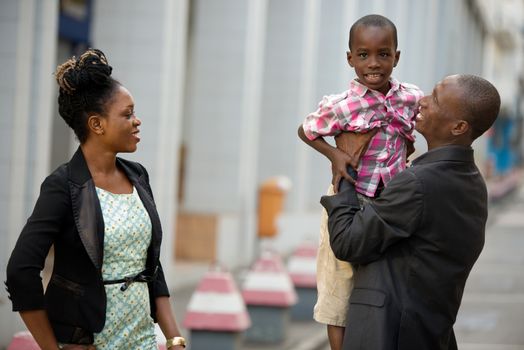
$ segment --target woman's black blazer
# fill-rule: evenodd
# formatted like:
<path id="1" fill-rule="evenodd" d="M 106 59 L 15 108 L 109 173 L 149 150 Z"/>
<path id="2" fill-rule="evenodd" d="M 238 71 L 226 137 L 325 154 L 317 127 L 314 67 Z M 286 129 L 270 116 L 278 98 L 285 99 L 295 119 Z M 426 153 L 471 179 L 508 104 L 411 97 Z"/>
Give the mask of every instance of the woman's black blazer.
<path id="1" fill-rule="evenodd" d="M 47 313 L 58 341 L 69 342 L 87 334 L 92 338 L 92 333 L 102 331 L 105 322 L 106 298 L 101 271 L 103 258 L 104 222 L 94 183 L 80 147 L 69 162 L 61 166 L 45 179 L 41 187 L 41 191 L 33 212 L 23 229 L 8 262 L 6 283 L 14 311 L 45 309 Z M 155 205 L 147 172 L 143 166 L 137 163 L 117 158 L 117 166 L 123 170 L 136 189 L 150 218 L 152 225 L 152 238 L 148 249 L 146 267 L 149 274 L 157 276 L 152 282 L 148 282 L 151 310 L 151 316 L 156 320 L 155 298 L 162 296 L 170 296 L 159 260 L 162 231 L 159 217 Z M 44 295 L 40 274 L 49 250 L 54 243 L 54 266 L 50 282 Z"/>

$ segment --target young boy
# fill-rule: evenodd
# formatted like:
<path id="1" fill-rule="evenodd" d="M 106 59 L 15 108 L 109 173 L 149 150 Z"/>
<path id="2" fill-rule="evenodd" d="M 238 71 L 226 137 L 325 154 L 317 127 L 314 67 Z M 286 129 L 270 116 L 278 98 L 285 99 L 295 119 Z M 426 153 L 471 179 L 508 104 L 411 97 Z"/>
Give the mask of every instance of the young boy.
<path id="1" fill-rule="evenodd" d="M 406 159 L 413 150 L 413 139 L 414 119 L 418 101 L 424 93 L 416 86 L 399 82 L 390 76 L 398 61 L 401 53 L 397 49 L 397 35 L 395 25 L 388 19 L 379 15 L 369 15 L 361 18 L 351 26 L 349 38 L 349 50 L 346 54 L 349 65 L 354 68 L 357 78 L 351 81 L 348 90 L 340 94 L 326 96 L 319 104 L 318 110 L 308 115 L 298 131 L 300 139 L 327 157 L 332 163 L 333 178 L 328 194 L 336 192 L 342 177 L 347 179 L 355 184 L 361 205 L 377 197 L 393 176 L 406 167 Z M 352 269 L 350 264 L 337 260 L 331 251 L 327 229 L 327 215 L 324 210 L 321 222 L 321 229 L 319 251 L 317 259 L 317 277 L 318 299 L 314 311 L 314 319 L 318 322 L 327 324 L 328 335 L 332 350 L 341 349 L 345 329 L 349 295 L 352 288 Z M 335 136 L 337 147 L 333 147 L 324 140 L 323 136 Z M 358 176 L 354 180 L 347 172 L 348 165 L 358 170 Z"/>

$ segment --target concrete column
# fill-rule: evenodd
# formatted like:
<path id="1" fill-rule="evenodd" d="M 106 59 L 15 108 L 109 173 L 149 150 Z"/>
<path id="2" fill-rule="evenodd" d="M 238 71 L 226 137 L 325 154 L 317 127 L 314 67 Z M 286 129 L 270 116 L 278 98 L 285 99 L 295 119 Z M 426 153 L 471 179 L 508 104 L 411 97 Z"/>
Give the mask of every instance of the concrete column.
<path id="1" fill-rule="evenodd" d="M 401 52 L 399 63 L 392 73 L 394 77 L 401 81 L 405 81 L 406 72 L 408 68 L 407 61 L 408 56 L 410 52 L 405 52 L 406 48 L 410 48 L 408 40 L 408 31 L 409 27 L 408 18 L 408 7 L 407 0 L 399 0 L 395 2 L 396 16 L 394 22 L 397 28 L 398 50 L 402 51 Z"/>
<path id="2" fill-rule="evenodd" d="M 160 83 L 160 102 L 159 119 L 157 125 L 158 142 L 157 146 L 155 170 L 154 176 L 151 180 L 156 195 L 155 199 L 162 222 L 163 230 L 163 246 L 161 259 L 164 263 L 163 268 L 166 276 L 173 276 L 170 272 L 173 268 L 174 260 L 174 230 L 176 218 L 178 190 L 176 185 L 178 176 L 179 150 L 181 135 L 183 112 L 184 90 L 186 63 L 186 48 L 189 0 L 179 0 L 173 1 L 167 0 L 163 4 L 164 8 L 163 39 L 161 60 L 162 72 Z M 175 281 L 169 281 L 172 285 Z"/>
<path id="3" fill-rule="evenodd" d="M 6 173 L 0 176 L 5 183 L 1 193 L 4 212 L 2 216 L 5 229 L 0 230 L 0 234 L 5 243 L 1 249 L 0 256 L 3 268 L 0 272 L 1 281 L 5 280 L 5 266 L 23 225 L 33 206 L 39 191 L 40 184 L 48 172 L 49 146 L 51 115 L 52 78 L 50 74 L 54 69 L 58 4 L 57 0 L 21 0 L 10 4 L 4 3 L 0 6 L 4 22 L 14 35 L 10 39 L 12 43 L 4 46 L 2 61 L 3 69 L 13 70 L 13 78 L 3 93 L 13 97 L 3 106 L 4 116 L 11 121 L 3 126 L 9 128 L 10 142 L 4 144 L 8 165 Z M 11 312 L 11 305 L 3 288 L 0 291 L 0 348 L 7 345 L 14 333 L 24 328 L 18 314 Z M 15 57 L 11 62 L 6 53 Z"/>
<path id="4" fill-rule="evenodd" d="M 8 232 L 10 233 L 9 246 L 13 247 L 24 219 L 25 209 L 24 211 L 25 184 L 27 165 L 28 141 L 29 116 L 31 101 L 31 86 L 32 60 L 34 41 L 34 36 L 33 27 L 35 19 L 35 3 L 31 0 L 21 0 L 19 3 L 17 28 L 16 37 L 16 78 L 14 82 L 14 105 L 12 137 L 9 196 L 10 202 L 8 220 Z"/>
<path id="5" fill-rule="evenodd" d="M 482 76 L 496 86 L 497 86 L 497 71 L 496 64 L 500 59 L 497 54 L 497 44 L 493 35 L 489 26 L 484 41 L 483 47 L 479 53 L 483 56 L 482 65 Z M 485 136 L 482 136 L 473 143 L 475 161 L 479 169 L 485 178 L 490 176 L 490 169 L 491 165 L 488 153 L 488 143 L 489 137 Z"/>
<path id="6" fill-rule="evenodd" d="M 311 101 L 315 99 L 315 92 L 314 88 L 316 80 L 318 49 L 318 39 L 320 16 L 320 4 L 321 0 L 306 0 L 304 8 L 304 21 L 302 54 L 301 81 L 299 87 L 298 114 L 300 118 L 297 125 L 302 122 L 304 117 L 310 112 Z M 309 153 L 312 151 L 306 147 L 301 143 L 297 142 L 297 152 L 296 167 L 297 171 L 296 198 L 296 202 L 293 208 L 298 211 L 304 211 L 306 207 L 306 202 L 308 190 L 307 183 L 308 185 Z"/>
<path id="7" fill-rule="evenodd" d="M 39 59 L 35 77 L 38 94 L 33 105 L 33 114 L 37 120 L 35 122 L 35 141 L 33 153 L 34 155 L 34 170 L 32 174 L 33 180 L 32 191 L 36 197 L 39 192 L 39 187 L 42 181 L 50 171 L 51 148 L 51 137 L 52 133 L 53 117 L 58 111 L 52 110 L 55 106 L 54 100 L 56 95 L 57 87 L 51 74 L 55 70 L 56 60 L 58 21 L 58 0 L 45 0 L 40 2 L 39 25 L 36 32 L 37 40 L 40 44 L 36 46 L 35 54 Z"/>
<path id="8" fill-rule="evenodd" d="M 452 19 L 455 30 L 454 37 L 456 41 L 452 46 L 451 52 L 452 54 L 453 66 L 449 68 L 451 68 L 452 73 L 460 72 L 464 72 L 466 67 L 465 65 L 465 61 L 463 58 L 463 50 L 457 50 L 452 48 L 465 48 L 466 45 L 464 36 L 465 30 L 466 15 L 465 10 L 465 5 L 463 1 L 458 1 L 460 2 L 455 2 L 453 17 Z"/>
<path id="9" fill-rule="evenodd" d="M 358 1 L 344 1 L 342 10 L 343 12 L 342 21 L 340 31 L 346 34 L 346 51 L 350 51 L 348 45 L 350 28 L 357 19 L 361 17 L 358 13 Z M 353 68 L 349 66 L 346 60 L 344 60 L 340 67 L 340 76 L 341 78 L 340 85 L 343 89 L 341 91 L 348 88 L 349 84 L 348 77 L 354 76 Z M 348 74 L 348 70 L 352 71 L 351 74 Z"/>
<path id="10" fill-rule="evenodd" d="M 247 23 L 245 45 L 243 94 L 241 110 L 240 152 L 238 192 L 241 203 L 240 239 L 244 241 L 239 244 L 242 249 L 241 263 L 245 264 L 250 262 L 255 253 L 257 213 L 258 186 L 257 182 L 259 150 L 258 151 L 259 140 L 262 82 L 264 63 L 264 55 L 268 0 L 254 0 L 249 2 L 247 13 Z"/>
<path id="11" fill-rule="evenodd" d="M 421 82 L 422 86 L 421 88 L 425 91 L 431 91 L 433 86 L 439 78 L 436 75 L 436 69 L 437 61 L 436 61 L 438 46 L 434 43 L 438 43 L 438 36 L 442 34 L 438 30 L 439 25 L 438 20 L 439 6 L 443 6 L 439 2 L 439 0 L 429 0 L 427 6 L 427 13 L 432 14 L 431 16 L 426 16 L 425 25 L 427 32 L 425 40 L 423 40 L 425 44 L 424 68 L 426 71 L 424 75 L 425 81 Z"/>
<path id="12" fill-rule="evenodd" d="M 4 227 L 0 228 L 0 232 L 3 244 L 0 253 L 2 268 L 0 272 L 0 279 L 5 280 L 5 266 L 18 236 L 23 216 L 24 200 L 24 185 L 26 162 L 27 115 L 29 107 L 30 66 L 30 56 L 32 44 L 32 27 L 34 15 L 34 5 L 32 1 L 21 1 L 15 4 L 4 2 L 0 4 L 3 28 L 14 34 L 5 45 L 0 60 L 4 76 L 13 76 L 10 85 L 5 85 L 0 97 L 2 101 L 2 110 L 7 114 L 1 116 L 9 120 L 2 121 L 3 150 L 0 150 L 7 165 L 2 167 L 3 171 L 0 175 L 4 182 L 0 183 L 2 206 L 3 210 L 0 214 Z M 0 348 L 7 345 L 15 331 L 22 328 L 20 317 L 11 311 L 12 307 L 11 303 L 4 288 L 0 288 Z"/>
<path id="13" fill-rule="evenodd" d="M 386 9 L 386 0 L 374 0 L 373 3 L 373 13 L 380 14 L 386 16 L 387 16 Z"/>

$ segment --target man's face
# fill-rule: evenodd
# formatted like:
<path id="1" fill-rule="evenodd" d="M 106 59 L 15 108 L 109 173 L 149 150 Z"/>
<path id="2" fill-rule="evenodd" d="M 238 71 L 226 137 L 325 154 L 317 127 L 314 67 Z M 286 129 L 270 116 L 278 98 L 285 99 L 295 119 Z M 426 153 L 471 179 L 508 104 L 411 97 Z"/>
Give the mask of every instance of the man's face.
<path id="1" fill-rule="evenodd" d="M 387 26 L 369 26 L 361 25 L 355 28 L 352 39 L 350 50 L 347 54 L 348 63 L 354 68 L 359 81 L 370 89 L 376 90 L 386 95 L 389 90 L 389 80 L 393 69 L 396 65 L 400 56 L 400 51 L 396 51 L 393 31 L 391 27 Z"/>
<path id="2" fill-rule="evenodd" d="M 415 129 L 424 136 L 430 149 L 443 145 L 453 143 L 457 135 L 453 133 L 457 123 L 461 121 L 462 105 L 462 99 L 463 93 L 456 76 L 451 76 L 446 78 L 437 84 L 430 95 L 423 97 L 419 102 L 419 112 L 416 118 L 416 124 Z"/>

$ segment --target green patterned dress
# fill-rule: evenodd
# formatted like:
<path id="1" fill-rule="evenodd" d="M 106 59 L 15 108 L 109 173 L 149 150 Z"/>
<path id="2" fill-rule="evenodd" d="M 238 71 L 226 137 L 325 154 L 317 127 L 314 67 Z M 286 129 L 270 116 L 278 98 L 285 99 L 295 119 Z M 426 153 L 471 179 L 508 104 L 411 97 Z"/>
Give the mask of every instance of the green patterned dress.
<path id="1" fill-rule="evenodd" d="M 132 194 L 116 194 L 97 188 L 97 192 L 103 215 L 105 228 L 104 237 L 104 248 L 102 272 L 103 280 L 116 280 L 130 276 L 134 276 L 145 269 L 147 253 L 151 238 L 151 224 L 150 219 L 135 189 Z M 150 315 L 150 308 L 149 295 L 147 283 L 133 283 L 124 291 L 120 291 L 121 283 L 105 285 L 107 299 L 106 318 L 103 330 L 94 336 L 94 344 L 97 349 L 109 349 L 113 350 L 124 349 L 157 349 L 156 339 L 153 320 Z"/>

